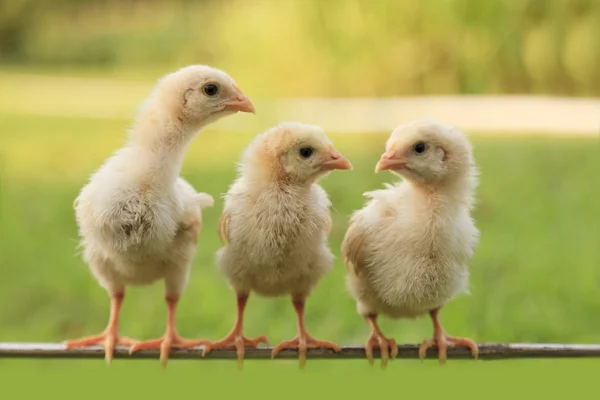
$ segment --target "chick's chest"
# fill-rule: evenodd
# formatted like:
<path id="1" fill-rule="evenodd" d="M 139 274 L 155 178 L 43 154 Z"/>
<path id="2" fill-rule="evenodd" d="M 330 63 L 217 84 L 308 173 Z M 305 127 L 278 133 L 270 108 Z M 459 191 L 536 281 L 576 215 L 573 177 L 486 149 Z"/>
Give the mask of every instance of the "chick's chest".
<path id="1" fill-rule="evenodd" d="M 291 251 L 299 247 L 304 247 L 310 242 L 320 238 L 319 232 L 324 230 L 326 222 L 319 209 L 317 204 L 311 203 L 310 199 L 304 198 L 298 198 L 292 194 L 284 193 L 261 193 L 260 196 L 247 198 L 243 208 L 236 210 L 240 221 L 245 220 L 246 229 L 250 230 L 249 235 L 245 235 L 247 240 L 251 241 L 253 246 L 266 250 L 270 249 L 278 253 Z"/>

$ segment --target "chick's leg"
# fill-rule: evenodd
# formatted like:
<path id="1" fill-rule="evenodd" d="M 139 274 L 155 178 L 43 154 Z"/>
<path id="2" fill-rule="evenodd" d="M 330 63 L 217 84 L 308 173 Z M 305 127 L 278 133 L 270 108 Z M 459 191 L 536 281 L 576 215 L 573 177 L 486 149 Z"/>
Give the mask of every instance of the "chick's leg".
<path id="1" fill-rule="evenodd" d="M 115 346 L 118 345 L 130 345 L 134 343 L 133 339 L 124 338 L 120 338 L 118 324 L 120 311 L 124 297 L 124 291 L 111 295 L 111 304 L 109 321 L 107 326 L 103 332 L 97 335 L 65 341 L 66 348 L 68 349 L 98 345 L 103 346 L 105 350 L 105 359 L 109 365 L 113 358 Z"/>
<path id="2" fill-rule="evenodd" d="M 389 358 L 395 359 L 398 353 L 398 348 L 394 339 L 386 338 L 381 331 L 377 323 L 377 314 L 370 314 L 365 317 L 371 330 L 371 333 L 365 344 L 365 348 L 366 356 L 370 364 L 373 365 L 374 361 L 373 354 L 373 348 L 378 347 L 380 348 L 382 367 L 383 368 L 387 365 Z"/>
<path id="3" fill-rule="evenodd" d="M 167 311 L 167 325 L 165 334 L 161 338 L 145 341 L 139 341 L 134 343 L 130 349 L 130 353 L 143 349 L 160 349 L 160 361 L 162 366 L 166 367 L 168 360 L 169 352 L 171 348 L 191 348 L 204 345 L 205 346 L 210 344 L 210 340 L 206 339 L 194 339 L 192 340 L 183 338 L 178 334 L 175 321 L 176 319 L 176 310 L 179 298 L 166 297 Z"/>
<path id="4" fill-rule="evenodd" d="M 453 337 L 446 334 L 439 319 L 439 314 L 440 308 L 429 311 L 432 319 L 434 327 L 434 331 L 433 338 L 424 339 L 419 349 L 419 356 L 422 360 L 426 357 L 426 353 L 428 349 L 436 345 L 438 349 L 438 356 L 440 364 L 445 364 L 447 357 L 447 351 L 448 347 L 461 346 L 469 348 L 474 358 L 478 358 L 478 348 L 476 343 L 472 340 L 468 338 Z"/>
<path id="5" fill-rule="evenodd" d="M 253 348 L 257 347 L 261 342 L 269 346 L 268 339 L 264 336 L 260 336 L 255 338 L 249 338 L 243 335 L 243 317 L 245 308 L 249 295 L 246 293 L 237 293 L 237 306 L 236 319 L 233 327 L 226 337 L 205 347 L 203 352 L 203 356 L 214 349 L 219 349 L 235 347 L 237 352 L 238 366 L 242 369 L 245 351 L 245 347 Z"/>
<path id="6" fill-rule="evenodd" d="M 292 302 L 297 315 L 297 326 L 298 334 L 294 339 L 282 342 L 273 348 L 272 353 L 272 358 L 276 357 L 278 353 L 285 349 L 298 349 L 300 367 L 304 367 L 306 360 L 307 348 L 328 348 L 333 350 L 336 352 L 340 352 L 341 350 L 340 346 L 330 341 L 320 340 L 314 338 L 308 334 L 305 325 L 304 317 L 305 299 L 302 297 L 292 298 Z"/>

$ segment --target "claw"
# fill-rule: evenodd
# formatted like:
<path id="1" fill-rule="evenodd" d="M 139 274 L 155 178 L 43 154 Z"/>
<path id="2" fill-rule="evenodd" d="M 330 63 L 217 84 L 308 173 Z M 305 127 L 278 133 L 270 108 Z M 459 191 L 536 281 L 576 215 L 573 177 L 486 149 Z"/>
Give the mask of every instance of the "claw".
<path id="1" fill-rule="evenodd" d="M 306 365 L 307 348 L 328 348 L 333 350 L 336 352 L 340 352 L 341 350 L 340 346 L 330 341 L 320 340 L 314 338 L 304 332 L 293 339 L 282 342 L 273 348 L 272 353 L 272 358 L 275 358 L 283 349 L 296 349 L 298 352 L 299 364 L 302 369 Z"/>
<path id="2" fill-rule="evenodd" d="M 70 349 L 80 347 L 85 347 L 97 345 L 102 346 L 105 351 L 105 359 L 107 364 L 111 364 L 114 356 L 114 350 L 117 345 L 123 345 L 127 346 L 132 344 L 134 340 L 127 338 L 120 338 L 119 335 L 118 323 L 120 310 L 124 297 L 124 292 L 117 292 L 111 295 L 111 310 L 108 324 L 104 331 L 100 334 L 72 340 L 66 340 L 65 345 L 66 349 Z"/>
<path id="3" fill-rule="evenodd" d="M 128 352 L 131 354 L 140 350 L 147 349 L 160 349 L 160 362 L 163 367 L 167 367 L 169 353 L 172 348 L 194 348 L 200 346 L 207 346 L 211 344 L 210 340 L 204 339 L 185 339 L 181 337 L 176 333 L 171 332 L 167 332 L 163 337 L 145 341 L 135 341 Z"/>
<path id="4" fill-rule="evenodd" d="M 205 346 L 202 355 L 203 357 L 214 349 L 221 349 L 235 347 L 236 349 L 238 364 L 238 368 L 242 369 L 245 352 L 245 348 L 256 348 L 259 344 L 263 343 L 269 346 L 268 340 L 265 336 L 261 336 L 254 338 L 247 338 L 240 332 L 233 331 L 221 340 Z"/>
<path id="5" fill-rule="evenodd" d="M 397 357 L 398 352 L 398 348 L 395 340 L 390 338 L 385 337 L 379 328 L 376 320 L 378 315 L 372 314 L 366 317 L 368 323 L 371 329 L 371 333 L 365 344 L 365 352 L 370 365 L 374 365 L 374 360 L 373 351 L 374 347 L 379 347 L 381 356 L 381 368 L 384 369 L 387 365 L 390 358 L 393 360 Z"/>
<path id="6" fill-rule="evenodd" d="M 105 359 L 109 366 L 114 358 L 114 350 L 117 345 L 125 346 L 129 346 L 136 342 L 135 340 L 128 338 L 119 338 L 118 333 L 111 331 L 106 331 L 97 335 L 66 341 L 65 344 L 66 349 L 70 349 L 82 347 L 95 346 L 97 345 L 103 347 L 105 352 Z"/>
<path id="7" fill-rule="evenodd" d="M 478 348 L 476 343 L 472 339 L 457 337 L 453 337 L 446 334 L 439 320 L 439 309 L 433 309 L 430 313 L 434 326 L 434 333 L 433 338 L 428 338 L 423 341 L 419 349 L 419 356 L 421 360 L 424 360 L 428 349 L 434 346 L 438 348 L 438 357 L 440 365 L 444 365 L 447 360 L 447 353 L 448 347 L 462 346 L 470 349 L 473 356 L 476 360 L 478 357 Z"/>
<path id="8" fill-rule="evenodd" d="M 375 347 L 379 347 L 381 356 L 381 367 L 384 368 L 387 366 L 389 360 L 392 360 L 396 358 L 398 353 L 398 348 L 396 343 L 394 339 L 388 338 L 380 334 L 372 332 L 365 345 L 366 356 L 370 364 L 370 365 L 374 365 L 374 361 L 373 350 Z"/>

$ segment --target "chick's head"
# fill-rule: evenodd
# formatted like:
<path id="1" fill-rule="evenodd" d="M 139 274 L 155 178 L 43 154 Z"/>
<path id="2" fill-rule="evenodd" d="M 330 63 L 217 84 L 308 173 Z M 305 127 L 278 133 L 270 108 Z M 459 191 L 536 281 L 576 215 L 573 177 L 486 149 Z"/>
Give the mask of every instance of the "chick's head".
<path id="1" fill-rule="evenodd" d="M 247 150 L 243 167 L 249 165 L 257 172 L 263 176 L 267 175 L 277 180 L 301 184 L 309 184 L 334 170 L 352 170 L 352 165 L 344 156 L 335 149 L 332 143 L 320 127 L 293 122 L 287 122 L 280 124 L 258 136 Z"/>
<path id="2" fill-rule="evenodd" d="M 463 177 L 471 172 L 474 164 L 471 145 L 463 133 L 452 127 L 430 119 L 423 119 L 399 126 L 392 133 L 386 144 L 386 151 L 382 156 L 376 167 L 376 172 L 389 170 L 411 181 L 428 185 L 449 181 Z"/>
<path id="3" fill-rule="evenodd" d="M 200 124 L 205 125 L 225 116 L 240 112 L 255 112 L 252 102 L 248 99 L 230 76 L 222 71 L 205 65 L 190 65 L 163 77 L 157 84 L 153 97 L 172 114 L 177 115 L 180 120 L 193 124 Z"/>

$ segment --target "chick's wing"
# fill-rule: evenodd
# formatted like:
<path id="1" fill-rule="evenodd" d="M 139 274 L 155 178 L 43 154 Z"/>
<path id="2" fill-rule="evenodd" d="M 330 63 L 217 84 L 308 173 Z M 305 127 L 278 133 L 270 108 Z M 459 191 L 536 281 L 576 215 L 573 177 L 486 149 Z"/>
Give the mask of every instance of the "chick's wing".
<path id="1" fill-rule="evenodd" d="M 367 237 L 366 232 L 362 223 L 362 217 L 356 217 L 355 215 L 352 219 L 343 241 L 341 248 L 342 255 L 344 263 L 349 273 L 353 273 L 357 276 L 361 276 L 364 272 L 365 268 L 365 253 L 367 241 Z"/>
<path id="2" fill-rule="evenodd" d="M 230 240 L 228 229 L 229 216 L 227 212 L 228 211 L 223 211 L 219 219 L 218 226 L 218 232 L 219 238 L 222 244 L 226 245 Z"/>

